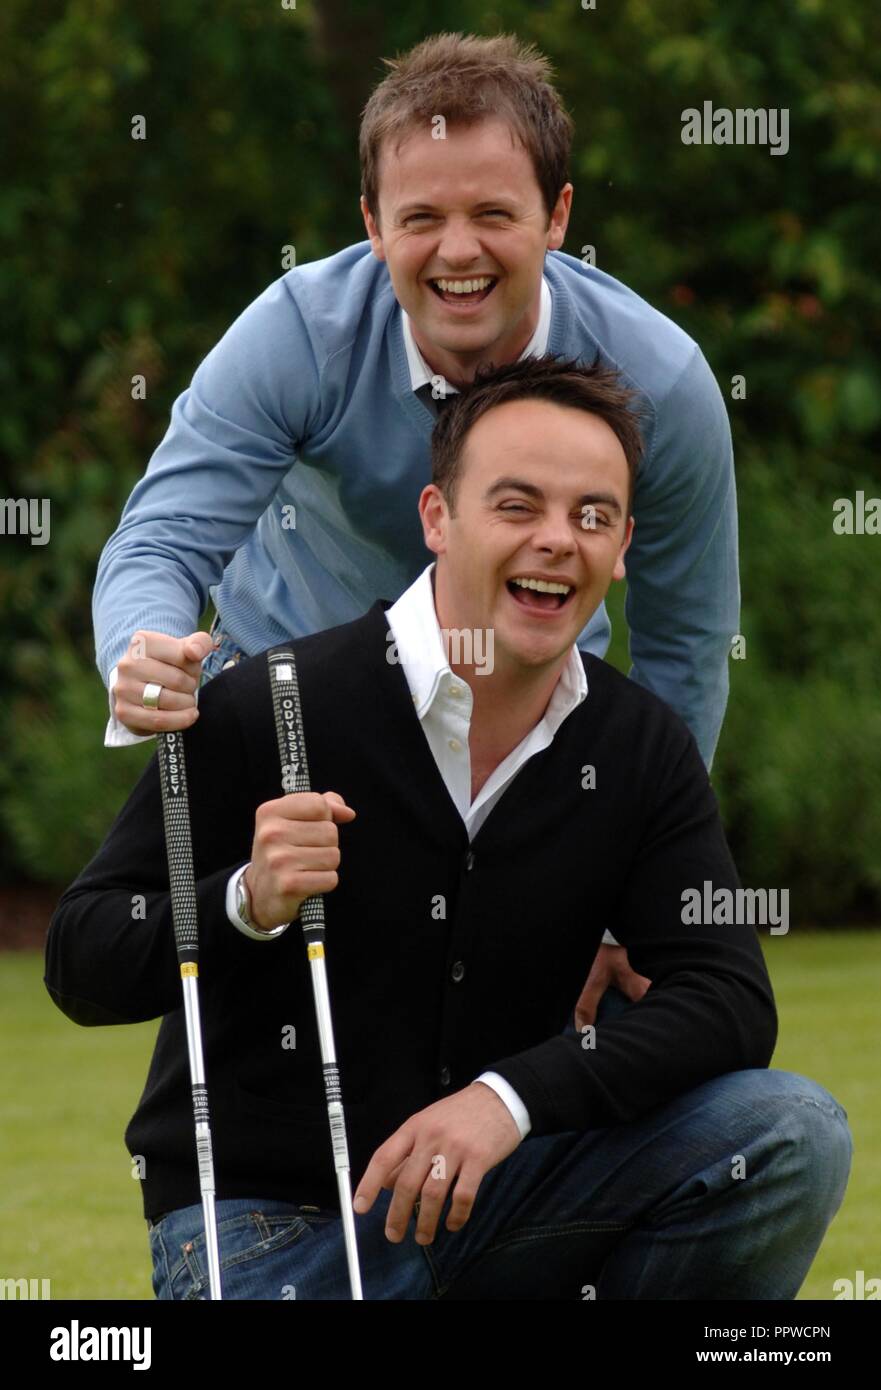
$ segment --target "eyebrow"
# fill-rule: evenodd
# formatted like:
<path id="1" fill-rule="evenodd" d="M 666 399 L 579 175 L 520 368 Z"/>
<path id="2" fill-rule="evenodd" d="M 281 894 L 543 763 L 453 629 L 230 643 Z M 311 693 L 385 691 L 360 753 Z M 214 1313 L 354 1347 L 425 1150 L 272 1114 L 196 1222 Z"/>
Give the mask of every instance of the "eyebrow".
<path id="1" fill-rule="evenodd" d="M 492 208 L 504 206 L 514 206 L 516 199 L 511 195 L 505 194 L 493 199 L 487 199 L 481 200 L 473 205 L 473 210 L 479 210 L 483 208 Z M 437 206 L 428 202 L 415 202 L 409 204 L 405 204 L 395 210 L 395 216 L 400 217 L 419 211 L 437 212 Z"/>
<path id="2" fill-rule="evenodd" d="M 508 476 L 496 480 L 484 493 L 483 500 L 489 503 L 498 493 L 509 490 L 516 490 L 542 502 L 546 498 L 543 490 L 536 485 L 525 480 Z M 612 494 L 605 492 L 584 493 L 577 501 L 577 505 L 606 505 L 618 515 L 622 515 L 622 508 L 617 498 Z"/>

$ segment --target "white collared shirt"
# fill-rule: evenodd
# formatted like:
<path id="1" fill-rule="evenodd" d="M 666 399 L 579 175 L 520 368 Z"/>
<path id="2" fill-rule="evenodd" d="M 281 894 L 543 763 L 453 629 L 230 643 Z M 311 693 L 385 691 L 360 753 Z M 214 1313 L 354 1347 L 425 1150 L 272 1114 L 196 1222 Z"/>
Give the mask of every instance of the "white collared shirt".
<path id="1" fill-rule="evenodd" d="M 414 339 L 410 319 L 406 311 L 402 309 L 403 337 L 412 387 L 414 391 L 427 384 L 431 383 L 435 376 L 423 357 Z M 520 360 L 530 355 L 541 356 L 546 354 L 551 322 L 552 298 L 547 280 L 543 275 L 542 280 L 539 318 L 535 333 L 520 356 Z M 447 392 L 456 393 L 458 389 L 448 382 L 445 388 Z"/>
<path id="2" fill-rule="evenodd" d="M 497 766 L 471 802 L 471 765 L 469 739 L 473 700 L 470 684 L 453 674 L 436 613 L 432 583 L 433 561 L 385 614 L 421 724 L 439 770 L 472 840 L 514 776 L 532 755 L 548 747 L 561 723 L 587 695 L 587 681 L 583 663 L 574 643 L 544 715 L 514 750 Z M 475 658 L 487 657 L 477 634 L 473 637 Z M 476 660 L 475 680 L 480 680 L 480 660 Z"/>
<path id="3" fill-rule="evenodd" d="M 433 561 L 385 614 L 394 642 L 394 651 L 403 668 L 417 714 L 444 783 L 465 824 L 471 840 L 515 776 L 531 756 L 549 746 L 559 726 L 589 693 L 582 658 L 574 644 L 542 718 L 491 774 L 471 802 L 471 764 L 469 738 L 473 699 L 470 685 L 453 674 L 436 612 L 432 582 Z M 511 1112 L 524 1139 L 532 1128 L 527 1109 L 511 1084 L 494 1072 L 484 1072 L 477 1079 L 494 1089 Z M 489 646 L 479 648 L 474 634 L 475 681 L 481 679 L 480 666 L 486 662 Z"/>

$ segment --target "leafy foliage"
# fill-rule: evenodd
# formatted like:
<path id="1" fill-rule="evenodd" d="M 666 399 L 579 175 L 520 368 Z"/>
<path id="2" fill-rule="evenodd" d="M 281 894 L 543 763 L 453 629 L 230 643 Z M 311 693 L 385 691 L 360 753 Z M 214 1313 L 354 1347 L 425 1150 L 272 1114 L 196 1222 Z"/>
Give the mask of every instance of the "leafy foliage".
<path id="1" fill-rule="evenodd" d="M 298 9 L 256 0 L 186 0 L 135 7 L 118 0 L 9 0 L 0 17 L 0 107 L 14 136 L 0 190 L 0 299 L 6 331 L 0 349 L 0 452 L 7 495 L 51 498 L 52 538 L 44 547 L 7 535 L 0 551 L 0 604 L 8 698 L 0 705 L 2 869 L 57 881 L 72 877 L 94 850 L 148 752 L 101 749 L 105 697 L 95 670 L 89 601 L 98 557 L 167 423 L 171 402 L 232 319 L 280 272 L 284 245 L 304 263 L 361 238 L 356 147 L 358 111 L 383 70 L 380 60 L 439 30 L 514 31 L 548 53 L 578 129 L 572 171 L 576 192 L 567 250 L 595 245 L 598 264 L 670 315 L 699 341 L 728 400 L 738 463 L 746 660 L 732 663 L 732 696 L 713 775 L 744 882 L 793 886 L 793 914 L 821 919 L 878 914 L 881 740 L 878 688 L 881 537 L 836 537 L 830 528 L 835 497 L 879 493 L 881 277 L 877 274 L 877 212 L 881 179 L 881 21 L 873 0 L 790 0 L 785 14 L 741 0 L 681 0 L 675 7 L 634 0 L 584 10 L 573 0 L 497 0 L 489 12 L 470 0 L 418 0 L 396 7 L 337 0 Z M 790 150 L 778 158 L 761 146 L 683 145 L 681 112 L 709 100 L 717 107 L 788 109 Z M 133 375 L 145 375 L 146 400 L 132 399 Z M 146 140 L 132 140 L 134 117 L 145 118 Z M 745 377 L 746 398 L 731 395 L 734 377 Z"/>

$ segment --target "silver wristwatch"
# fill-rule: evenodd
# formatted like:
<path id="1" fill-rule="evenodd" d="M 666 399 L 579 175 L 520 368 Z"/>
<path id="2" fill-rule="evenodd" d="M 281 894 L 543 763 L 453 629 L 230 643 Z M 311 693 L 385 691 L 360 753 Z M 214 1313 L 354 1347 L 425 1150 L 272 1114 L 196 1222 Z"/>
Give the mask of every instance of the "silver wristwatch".
<path id="1" fill-rule="evenodd" d="M 238 871 L 234 885 L 235 905 L 236 911 L 242 925 L 242 930 L 255 939 L 264 939 L 276 937 L 286 930 L 290 923 L 283 923 L 269 930 L 263 930 L 256 926 L 250 915 L 251 904 L 245 876 L 249 864 L 246 864 Z"/>

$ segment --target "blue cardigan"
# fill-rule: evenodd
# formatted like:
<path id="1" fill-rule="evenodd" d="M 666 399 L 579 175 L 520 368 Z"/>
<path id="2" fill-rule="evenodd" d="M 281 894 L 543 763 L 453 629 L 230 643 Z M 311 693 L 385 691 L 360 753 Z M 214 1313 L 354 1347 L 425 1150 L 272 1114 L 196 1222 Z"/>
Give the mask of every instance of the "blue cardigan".
<path id="1" fill-rule="evenodd" d="M 190 386 L 174 402 L 169 428 L 100 557 L 93 599 L 97 663 L 105 683 L 138 626 L 182 637 L 195 629 L 211 595 L 223 628 L 249 656 L 291 635 L 307 635 L 361 616 L 376 599 L 395 600 L 428 561 L 416 501 L 430 477 L 429 444 L 434 418 L 411 388 L 402 333 L 402 316 L 386 268 L 364 242 L 280 276 L 240 315 L 196 370 Z M 543 268 L 553 295 L 548 352 L 589 362 L 598 352 L 641 394 L 646 416 L 646 453 L 634 502 L 635 531 L 628 555 L 627 619 L 631 635 L 632 679 L 661 696 L 690 726 L 706 764 L 710 766 L 727 702 L 729 645 L 739 623 L 736 498 L 729 424 L 720 391 L 699 348 L 689 336 L 617 280 L 563 252 L 549 252 Z M 611 630 L 603 604 L 578 639 L 579 648 L 604 656 Z"/>

